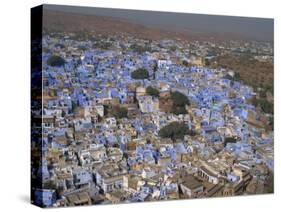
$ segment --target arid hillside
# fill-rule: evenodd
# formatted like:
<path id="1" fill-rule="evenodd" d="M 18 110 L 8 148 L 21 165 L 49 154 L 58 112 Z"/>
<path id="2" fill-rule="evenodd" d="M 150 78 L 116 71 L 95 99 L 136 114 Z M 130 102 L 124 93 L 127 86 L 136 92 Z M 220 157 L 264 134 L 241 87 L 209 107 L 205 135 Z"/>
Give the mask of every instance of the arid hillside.
<path id="1" fill-rule="evenodd" d="M 166 29 L 148 26 L 128 21 L 124 19 L 102 16 L 92 15 L 88 15 L 82 14 L 48 10 L 44 10 L 44 29 L 59 31 L 70 32 L 82 32 L 94 31 L 98 33 L 106 35 L 123 34 L 129 34 L 139 38 L 156 39 L 179 39 L 186 40 L 219 41 L 223 41 L 235 39 L 242 40 L 248 40 L 252 38 L 243 36 L 238 33 L 234 33 L 226 32 L 222 33 L 206 32 L 202 33 L 192 29 Z"/>
<path id="2" fill-rule="evenodd" d="M 59 31 L 68 32 L 90 32 L 94 31 L 96 33 L 107 35 L 125 34 L 129 34 L 140 38 L 155 39 L 174 38 L 188 39 L 187 33 L 183 33 L 155 28 L 150 27 L 139 24 L 128 22 L 124 20 L 107 17 L 91 15 L 85 15 L 70 13 L 52 11 L 44 10 L 44 21 L 43 25 L 45 30 Z"/>

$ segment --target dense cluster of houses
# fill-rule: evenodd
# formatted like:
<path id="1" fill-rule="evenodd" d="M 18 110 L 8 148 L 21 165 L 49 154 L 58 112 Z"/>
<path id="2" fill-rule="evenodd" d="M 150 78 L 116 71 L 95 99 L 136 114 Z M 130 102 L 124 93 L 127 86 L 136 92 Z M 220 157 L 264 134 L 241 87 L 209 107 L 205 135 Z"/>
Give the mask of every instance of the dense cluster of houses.
<path id="1" fill-rule="evenodd" d="M 43 106 L 41 111 L 33 111 L 33 116 L 41 120 L 32 129 L 42 129 L 42 140 L 33 140 L 32 145 L 33 158 L 39 153 L 41 160 L 32 170 L 32 178 L 37 179 L 42 187 L 34 188 L 34 203 L 47 207 L 52 207 L 97 204 L 211 197 L 264 193 L 267 179 L 273 171 L 273 131 L 267 129 L 268 119 L 266 114 L 256 110 L 250 100 L 255 94 L 252 88 L 235 81 L 228 80 L 225 76 L 229 74 L 226 70 L 216 70 L 205 68 L 198 57 L 190 56 L 181 43 L 171 40 L 154 41 L 134 38 L 129 36 L 102 38 L 111 45 L 104 49 L 93 45 L 101 40 L 78 41 L 66 34 L 62 36 L 48 34 L 43 37 L 42 45 L 43 49 L 42 96 Z M 186 107 L 186 114 L 175 114 L 166 110 L 164 101 L 171 93 L 176 91 L 183 93 L 191 102 Z M 184 123 L 187 129 L 195 133 L 187 134 L 181 139 L 161 138 L 158 131 L 172 122 Z M 140 68 L 147 70 L 150 76 L 145 79 L 133 79 L 130 73 Z M 58 55 L 65 60 L 65 64 L 60 66 L 48 65 L 47 60 L 53 55 Z M 153 51 L 136 52 L 130 47 L 136 43 L 141 46 L 150 45 Z M 126 115 L 119 117 L 110 112 L 116 107 L 125 109 Z M 145 89 L 150 86 L 158 90 L 160 95 L 149 95 Z M 187 61 L 188 65 L 183 65 L 181 61 Z"/>

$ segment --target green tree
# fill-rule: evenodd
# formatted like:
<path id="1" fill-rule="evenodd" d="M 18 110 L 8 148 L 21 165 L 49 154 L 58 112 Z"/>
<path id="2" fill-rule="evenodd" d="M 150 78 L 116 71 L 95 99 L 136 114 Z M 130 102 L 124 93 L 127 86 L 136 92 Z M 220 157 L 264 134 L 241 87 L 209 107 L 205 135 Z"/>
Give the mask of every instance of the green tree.
<path id="1" fill-rule="evenodd" d="M 263 112 L 271 114 L 273 114 L 273 104 L 268 101 L 265 99 L 260 99 L 259 102 L 259 104 Z"/>
<path id="2" fill-rule="evenodd" d="M 143 68 L 140 68 L 136 70 L 131 73 L 131 77 L 134 79 L 147 79 L 149 78 L 149 74 L 147 70 Z"/>
<path id="3" fill-rule="evenodd" d="M 111 112 L 114 117 L 118 119 L 124 118 L 127 117 L 128 112 L 127 108 L 118 106 L 115 106 L 113 107 Z"/>
<path id="4" fill-rule="evenodd" d="M 171 92 L 171 99 L 173 103 L 171 110 L 171 112 L 177 115 L 182 114 L 187 114 L 186 105 L 190 105 L 189 99 L 183 94 L 177 91 L 173 92 Z"/>
<path id="5" fill-rule="evenodd" d="M 182 63 L 182 65 L 186 66 L 190 65 L 189 64 L 187 60 L 183 60 Z"/>
<path id="6" fill-rule="evenodd" d="M 176 106 L 174 104 L 171 110 L 171 114 L 172 113 L 176 115 L 183 114 L 187 114 L 187 110 L 186 110 L 185 106 Z"/>
<path id="7" fill-rule="evenodd" d="M 174 46 L 170 46 L 169 49 L 169 50 L 173 52 L 176 51 L 177 47 L 173 45 Z"/>
<path id="8" fill-rule="evenodd" d="M 176 106 L 181 106 L 190 105 L 189 99 L 183 94 L 177 91 L 171 93 L 171 98 L 173 102 L 173 105 Z"/>
<path id="9" fill-rule="evenodd" d="M 110 49 L 112 47 L 112 43 L 105 41 L 99 40 L 101 41 L 96 42 L 93 46 L 94 48 L 98 48 L 106 50 Z"/>
<path id="10" fill-rule="evenodd" d="M 184 135 L 188 134 L 188 130 L 186 126 L 183 122 L 171 122 L 171 123 L 165 126 L 159 130 L 159 136 L 162 138 L 171 138 L 172 140 L 179 139 L 183 139 Z"/>
<path id="11" fill-rule="evenodd" d="M 151 86 L 148 86 L 146 89 L 146 93 L 151 96 L 159 97 L 159 91 L 155 88 Z"/>
<path id="12" fill-rule="evenodd" d="M 64 65 L 65 64 L 65 60 L 61 57 L 57 55 L 53 55 L 49 57 L 47 61 L 47 63 L 49 66 L 53 66 L 54 68 L 54 66 L 59 67 Z"/>
<path id="13" fill-rule="evenodd" d="M 136 44 L 132 44 L 130 47 L 133 51 L 139 54 L 145 53 L 146 51 L 151 52 L 152 50 L 150 45 L 148 44 L 147 44 L 144 46 L 143 46 Z"/>

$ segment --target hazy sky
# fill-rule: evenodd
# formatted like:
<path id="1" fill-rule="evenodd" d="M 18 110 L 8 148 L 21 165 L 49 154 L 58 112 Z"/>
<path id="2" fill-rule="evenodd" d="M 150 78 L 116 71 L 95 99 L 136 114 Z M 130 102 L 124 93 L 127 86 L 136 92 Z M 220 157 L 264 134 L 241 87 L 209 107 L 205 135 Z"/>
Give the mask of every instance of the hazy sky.
<path id="1" fill-rule="evenodd" d="M 183 31 L 188 30 L 196 32 L 215 32 L 224 33 L 222 32 L 238 33 L 242 35 L 258 39 L 272 41 L 273 39 L 273 19 L 263 18 L 255 18 L 243 17 L 227 16 L 207 15 L 184 13 L 161 12 L 149 11 L 134 10 L 112 9 L 105 8 L 83 7 L 66 6 L 56 5 L 44 5 L 45 10 L 46 9 L 75 13 L 90 15 L 96 15 L 120 18 L 132 22 L 150 26 L 156 26 L 160 28 Z"/>

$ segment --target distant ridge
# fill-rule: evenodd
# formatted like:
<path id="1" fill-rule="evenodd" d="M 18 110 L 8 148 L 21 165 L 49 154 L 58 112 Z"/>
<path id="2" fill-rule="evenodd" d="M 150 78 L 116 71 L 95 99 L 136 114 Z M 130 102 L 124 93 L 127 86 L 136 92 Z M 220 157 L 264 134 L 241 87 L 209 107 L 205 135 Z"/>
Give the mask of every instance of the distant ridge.
<path id="1" fill-rule="evenodd" d="M 196 30 L 188 29 L 177 30 L 173 29 L 165 29 L 154 27 L 149 26 L 145 26 L 141 24 L 130 22 L 126 20 L 120 18 L 116 18 L 105 16 L 92 15 L 58 11 L 44 9 L 44 29 L 59 31 L 70 32 L 93 31 L 96 33 L 106 35 L 117 35 L 124 34 L 131 35 L 138 38 L 153 39 L 179 39 L 188 41 L 189 40 L 216 41 L 239 40 L 250 40 L 251 38 L 237 33 L 223 32 L 225 33 L 211 32 L 197 32 Z"/>

